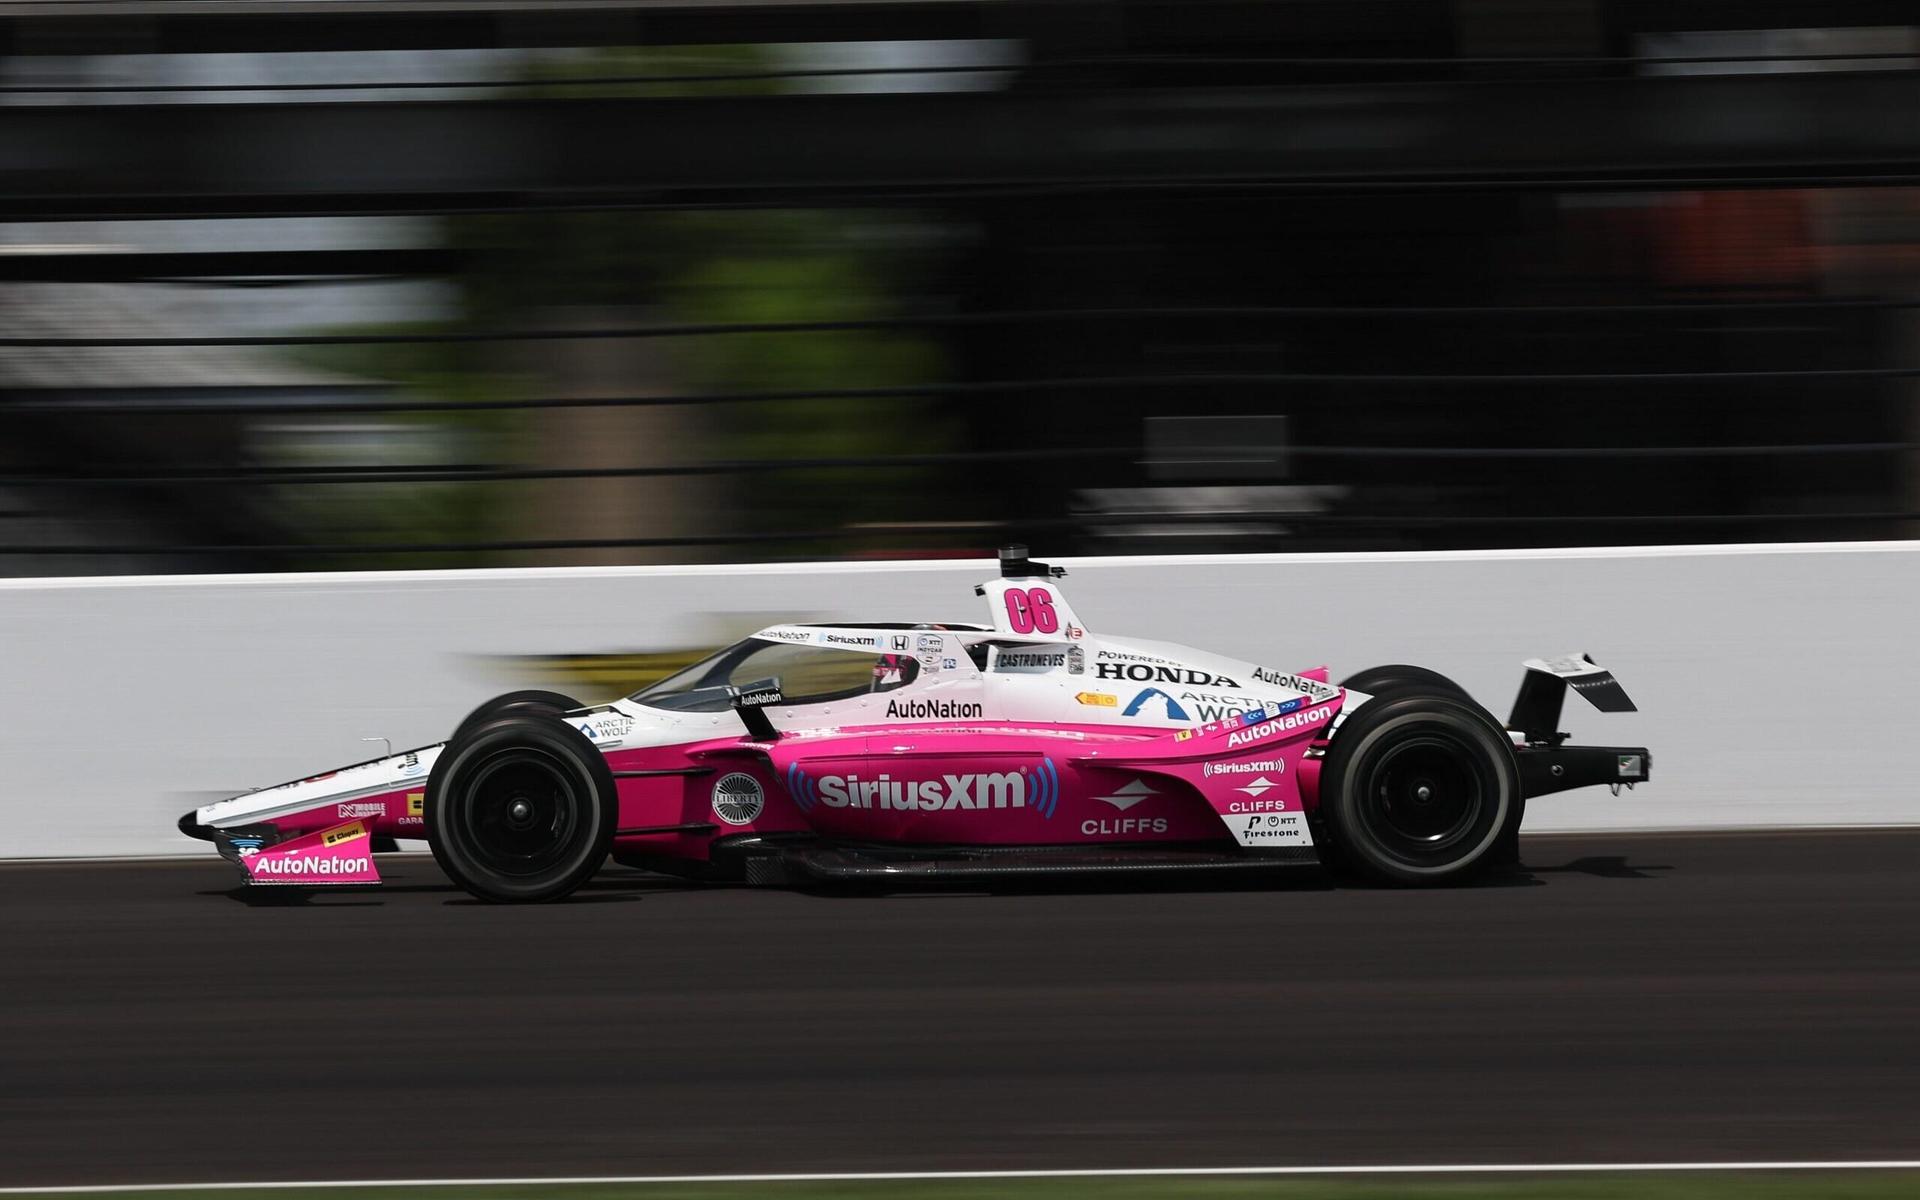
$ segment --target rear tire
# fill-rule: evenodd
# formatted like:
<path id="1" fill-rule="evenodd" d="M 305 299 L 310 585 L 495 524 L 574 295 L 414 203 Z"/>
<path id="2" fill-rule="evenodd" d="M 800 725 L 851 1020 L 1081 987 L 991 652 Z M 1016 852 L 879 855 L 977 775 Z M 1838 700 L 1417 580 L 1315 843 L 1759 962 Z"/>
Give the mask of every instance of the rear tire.
<path id="1" fill-rule="evenodd" d="M 1522 790 L 1510 742 L 1505 733 L 1478 705 L 1451 691 L 1406 688 L 1376 697 L 1349 715 L 1333 737 L 1322 772 L 1321 812 L 1338 853 L 1354 868 L 1375 881 L 1395 885 L 1433 885 L 1457 881 L 1490 860 L 1520 808 Z"/>
<path id="2" fill-rule="evenodd" d="M 1340 687 L 1372 695 L 1407 686 L 1417 686 L 1467 697 L 1466 691 L 1451 679 L 1433 670 L 1408 664 L 1391 664 L 1366 669 L 1341 681 Z"/>
<path id="3" fill-rule="evenodd" d="M 443 750 L 428 780 L 425 801 L 425 829 L 435 860 L 453 881 L 478 898 L 492 902 L 517 903 L 552 901 L 571 893 L 599 869 L 611 849 L 617 818 L 617 792 L 605 759 L 579 731 L 552 716 L 512 713 L 459 735 Z"/>

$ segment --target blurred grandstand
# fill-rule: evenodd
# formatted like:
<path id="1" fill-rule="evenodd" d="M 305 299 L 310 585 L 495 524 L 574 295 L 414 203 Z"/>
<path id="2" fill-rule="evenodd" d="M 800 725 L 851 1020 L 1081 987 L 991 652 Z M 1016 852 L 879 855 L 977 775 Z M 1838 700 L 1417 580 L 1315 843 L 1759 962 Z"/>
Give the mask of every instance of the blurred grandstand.
<path id="1" fill-rule="evenodd" d="M 265 0 L 0 2 L 0 575 L 970 554 L 1016 539 L 1071 553 L 1411 548 L 1908 537 L 1920 516 L 1920 38 L 1910 4 L 1799 0 L 1341 0 L 1015 3 L 1002 0 Z"/>

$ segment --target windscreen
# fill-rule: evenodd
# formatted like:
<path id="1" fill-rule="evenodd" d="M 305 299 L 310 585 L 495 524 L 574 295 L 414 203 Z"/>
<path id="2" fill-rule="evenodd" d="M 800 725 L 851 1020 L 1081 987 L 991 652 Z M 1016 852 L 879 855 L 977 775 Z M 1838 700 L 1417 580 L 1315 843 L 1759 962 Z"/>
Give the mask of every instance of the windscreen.
<path id="1" fill-rule="evenodd" d="M 730 705 L 730 688 L 777 678 L 787 705 L 819 703 L 890 690 L 910 684 L 919 671 L 912 657 L 749 639 L 729 647 L 629 697 L 633 702 L 660 709 L 695 712 L 725 711 Z"/>

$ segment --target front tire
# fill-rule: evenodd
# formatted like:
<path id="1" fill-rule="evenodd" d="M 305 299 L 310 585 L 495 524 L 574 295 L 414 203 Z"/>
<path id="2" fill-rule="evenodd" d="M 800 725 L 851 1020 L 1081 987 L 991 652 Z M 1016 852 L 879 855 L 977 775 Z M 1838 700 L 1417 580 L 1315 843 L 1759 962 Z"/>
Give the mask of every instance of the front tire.
<path id="1" fill-rule="evenodd" d="M 1518 771 L 1507 734 L 1476 704 L 1452 692 L 1408 687 L 1374 698 L 1347 717 L 1331 741 L 1322 775 L 1322 814 L 1338 851 L 1348 863 L 1375 881 L 1396 885 L 1432 885 L 1458 881 L 1489 860 L 1522 802 Z"/>
<path id="2" fill-rule="evenodd" d="M 551 716 L 511 714 L 468 731 L 447 745 L 429 778 L 425 800 L 425 828 L 434 858 L 448 877 L 479 899 L 504 903 L 550 902 L 570 894 L 598 870 L 610 851 L 617 820 L 616 789 L 605 759 L 579 731 Z"/>

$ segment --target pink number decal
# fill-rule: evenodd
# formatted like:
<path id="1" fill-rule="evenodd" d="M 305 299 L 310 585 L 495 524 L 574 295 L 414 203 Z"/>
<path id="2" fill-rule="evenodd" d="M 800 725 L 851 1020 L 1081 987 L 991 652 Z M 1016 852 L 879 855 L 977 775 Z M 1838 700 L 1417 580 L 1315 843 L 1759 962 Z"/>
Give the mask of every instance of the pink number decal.
<path id="1" fill-rule="evenodd" d="M 1046 589 L 1037 588 L 1030 590 L 1029 599 L 1033 611 L 1032 615 L 1034 628 L 1039 632 L 1050 634 L 1058 631 L 1058 619 L 1051 600 L 1051 595 Z"/>
<path id="2" fill-rule="evenodd" d="M 1026 589 L 1010 588 L 1004 593 L 1009 625 L 1013 632 L 1023 634 L 1037 632 L 1050 634 L 1059 630 L 1058 617 L 1053 605 L 1050 592 L 1043 588 Z"/>
<path id="3" fill-rule="evenodd" d="M 1009 625 L 1013 632 L 1024 634 L 1033 632 L 1034 622 L 1029 610 L 1027 593 L 1018 588 L 1010 588 L 1004 593 Z"/>

